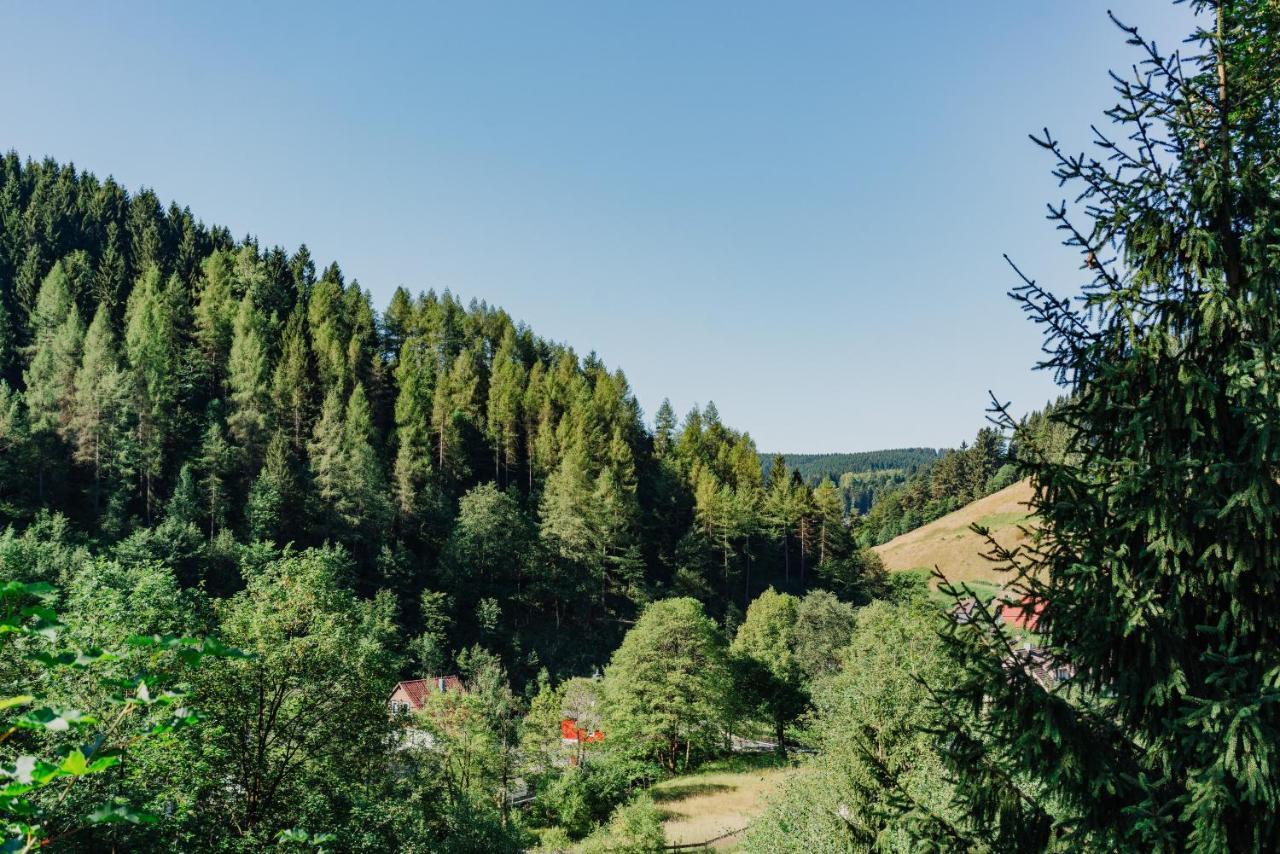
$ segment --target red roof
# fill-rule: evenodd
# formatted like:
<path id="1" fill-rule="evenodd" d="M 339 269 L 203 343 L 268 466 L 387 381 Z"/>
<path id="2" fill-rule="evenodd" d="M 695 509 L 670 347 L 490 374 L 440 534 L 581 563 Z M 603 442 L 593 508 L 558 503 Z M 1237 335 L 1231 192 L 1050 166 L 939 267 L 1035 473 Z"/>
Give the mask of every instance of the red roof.
<path id="1" fill-rule="evenodd" d="M 601 742 L 605 739 L 603 732 L 597 730 L 592 733 L 578 727 L 576 719 L 566 718 L 561 721 L 561 734 L 563 740 L 585 742 Z"/>
<path id="2" fill-rule="evenodd" d="M 410 709 L 414 711 L 420 710 L 430 695 L 436 693 L 454 693 L 462 690 L 462 683 L 457 676 L 450 675 L 424 679 L 403 681 L 398 683 L 393 690 L 390 700 L 393 704 L 397 701 L 407 703 Z"/>
<path id="3" fill-rule="evenodd" d="M 1017 628 L 1033 631 L 1037 629 L 1039 619 L 1044 609 L 1046 603 L 1042 600 L 1037 600 L 1028 596 L 1023 598 L 1022 603 L 1006 605 L 1002 611 L 1003 620 Z"/>

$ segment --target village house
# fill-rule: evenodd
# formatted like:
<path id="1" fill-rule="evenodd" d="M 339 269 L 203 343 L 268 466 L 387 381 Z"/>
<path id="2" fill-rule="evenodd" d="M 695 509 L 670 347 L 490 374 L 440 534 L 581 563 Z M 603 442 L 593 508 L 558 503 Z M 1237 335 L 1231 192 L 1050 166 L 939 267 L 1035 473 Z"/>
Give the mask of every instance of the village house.
<path id="1" fill-rule="evenodd" d="M 1005 623 L 1014 628 L 1036 633 L 1038 627 L 1038 623 L 1046 603 L 1042 600 L 1029 596 L 1024 596 L 1020 603 L 1007 603 L 1001 607 L 1001 616 Z"/>
<path id="2" fill-rule="evenodd" d="M 462 681 L 454 674 L 423 679 L 402 681 L 395 686 L 388 700 L 388 707 L 393 715 L 416 712 L 421 710 L 430 696 L 434 694 L 454 693 L 463 691 Z"/>
<path id="3" fill-rule="evenodd" d="M 393 719 L 402 719 L 398 737 L 398 749 L 403 750 L 414 748 L 432 748 L 435 742 L 433 735 L 426 729 L 415 724 L 412 715 L 422 710 L 431 696 L 439 694 L 458 693 L 465 691 L 462 681 L 454 674 L 423 679 L 402 681 L 396 684 L 388 700 L 388 709 Z"/>

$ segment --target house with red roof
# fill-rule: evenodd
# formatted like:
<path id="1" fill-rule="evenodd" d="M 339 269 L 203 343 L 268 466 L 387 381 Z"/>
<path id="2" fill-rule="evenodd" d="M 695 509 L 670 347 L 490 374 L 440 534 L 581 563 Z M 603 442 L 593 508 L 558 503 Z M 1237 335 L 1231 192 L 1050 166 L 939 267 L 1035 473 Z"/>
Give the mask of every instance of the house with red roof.
<path id="1" fill-rule="evenodd" d="M 392 713 L 420 712 L 430 695 L 461 692 L 465 689 L 460 679 L 455 674 L 424 679 L 401 681 L 395 686 L 387 703 Z"/>
<path id="2" fill-rule="evenodd" d="M 1003 606 L 1001 610 L 1002 619 L 1011 627 L 1032 632 L 1037 631 L 1039 619 L 1046 604 L 1044 600 L 1026 596 L 1018 604 L 1010 603 Z"/>

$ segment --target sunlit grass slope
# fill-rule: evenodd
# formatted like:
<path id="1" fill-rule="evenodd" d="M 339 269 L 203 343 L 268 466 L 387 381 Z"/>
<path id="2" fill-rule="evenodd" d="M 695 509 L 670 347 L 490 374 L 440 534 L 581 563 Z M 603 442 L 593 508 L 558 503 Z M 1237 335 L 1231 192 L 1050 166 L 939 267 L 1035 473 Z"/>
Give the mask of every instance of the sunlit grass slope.
<path id="1" fill-rule="evenodd" d="M 787 767 L 771 767 L 770 757 L 743 756 L 712 764 L 696 773 L 667 780 L 654 786 L 651 793 L 665 815 L 664 828 L 668 844 L 685 844 L 705 842 L 727 834 L 731 835 L 715 844 L 716 848 L 733 848 L 740 837 L 739 831 L 745 828 L 763 811 L 766 801 L 795 770 Z"/>
<path id="2" fill-rule="evenodd" d="M 1027 535 L 1020 529 L 1027 525 L 1030 518 L 1027 504 L 1032 494 L 1030 482 L 1024 480 L 888 542 L 875 547 L 890 572 L 939 567 L 951 581 L 981 582 L 999 586 L 1007 575 L 997 572 L 996 565 L 984 558 L 988 550 L 986 541 L 969 528 L 974 522 L 990 528 L 999 544 L 1010 547 L 1025 541 Z"/>

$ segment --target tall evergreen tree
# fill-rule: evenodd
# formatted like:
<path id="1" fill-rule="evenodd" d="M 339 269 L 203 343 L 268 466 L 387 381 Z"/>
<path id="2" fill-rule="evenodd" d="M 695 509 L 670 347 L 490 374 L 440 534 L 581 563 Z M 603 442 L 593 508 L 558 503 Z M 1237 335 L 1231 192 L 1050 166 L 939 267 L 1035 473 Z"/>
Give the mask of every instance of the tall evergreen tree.
<path id="1" fill-rule="evenodd" d="M 433 382 L 433 364 L 423 338 L 415 335 L 407 339 L 402 346 L 395 370 L 398 392 L 394 412 L 396 432 L 396 456 L 394 464 L 395 493 L 397 510 L 403 519 L 415 519 L 422 511 L 424 493 L 430 486 L 434 469 L 431 435 L 431 397 Z"/>
<path id="2" fill-rule="evenodd" d="M 348 401 L 343 425 L 342 450 L 343 494 L 338 504 L 339 510 L 348 526 L 369 543 L 376 541 L 389 521 L 391 508 L 387 492 L 386 480 L 375 444 L 377 440 L 368 399 L 361 384 L 357 384 Z"/>
<path id="3" fill-rule="evenodd" d="M 229 252 L 216 251 L 202 263 L 202 283 L 195 311 L 196 337 L 202 381 L 210 394 L 218 394 L 222 389 L 226 376 L 226 369 L 232 341 L 236 304 L 233 294 L 233 260 Z"/>
<path id="4" fill-rule="evenodd" d="M 488 438 L 494 449 L 494 478 L 501 483 L 509 483 L 511 470 L 518 462 L 518 436 L 526 378 L 525 366 L 519 361 L 514 327 L 507 327 L 494 358 L 488 395 L 488 406 L 486 422 Z"/>
<path id="5" fill-rule="evenodd" d="M 256 463 L 268 439 L 268 419 L 270 411 L 270 373 L 263 333 L 264 322 L 247 293 L 240 301 L 233 326 L 233 333 L 229 356 L 228 377 L 230 408 L 227 420 L 231 434 L 252 465 Z"/>
<path id="6" fill-rule="evenodd" d="M 28 366 L 23 375 L 28 423 L 38 451 L 37 493 L 43 499 L 48 472 L 56 469 L 60 453 L 59 440 L 66 438 L 74 402 L 74 378 L 79 365 L 84 329 L 61 263 L 56 263 L 41 285 L 30 319 L 31 341 Z"/>
<path id="7" fill-rule="evenodd" d="M 151 267 L 142 274 L 128 298 L 126 312 L 125 350 L 132 380 L 137 429 L 138 467 L 142 477 L 142 489 L 147 517 L 151 518 L 156 500 L 156 486 L 164 471 L 166 446 L 172 426 L 179 379 L 175 367 L 178 350 L 176 318 L 170 300 L 171 290 L 161 290 L 159 270 Z"/>
<path id="8" fill-rule="evenodd" d="M 314 426 L 312 436 L 307 449 L 316 506 L 314 514 L 318 519 L 329 519 L 327 527 L 333 529 L 337 503 L 342 499 L 343 482 L 342 461 L 344 431 L 343 426 L 344 406 L 339 388 L 331 388 L 326 395 L 319 417 Z"/>
<path id="9" fill-rule="evenodd" d="M 432 422 L 437 448 L 437 466 L 439 471 L 455 480 L 461 479 L 468 471 L 463 445 L 464 431 L 467 425 L 476 426 L 479 414 L 477 399 L 479 388 L 479 370 L 474 354 L 469 350 L 464 350 L 454 361 L 447 374 L 440 374 L 432 398 Z"/>
<path id="10" fill-rule="evenodd" d="M 220 418 L 214 417 L 210 421 L 203 438 L 198 461 L 201 473 L 200 486 L 209 525 L 208 530 L 210 539 L 229 524 L 231 513 L 231 479 L 234 472 L 235 458 L 234 450 L 227 438 L 225 426 Z"/>
<path id="11" fill-rule="evenodd" d="M 306 315 L 300 305 L 290 315 L 285 325 L 282 347 L 273 373 L 271 391 L 277 422 L 285 426 L 295 449 L 303 449 L 309 421 L 311 403 L 311 384 L 309 350 L 306 338 Z"/>
<path id="12" fill-rule="evenodd" d="M 1050 417 L 1070 431 L 1066 457 L 1024 451 L 1035 488 L 1032 508 L 1045 525 L 1035 547 L 1010 554 L 1022 593 L 1043 607 L 1036 624 L 1051 666 L 1074 667 L 1070 696 L 1047 691 L 1018 665 L 1008 637 L 985 619 L 955 629 L 955 643 L 968 665 L 951 676 L 950 707 L 956 731 L 947 742 L 970 832 L 996 850 L 1272 851 L 1280 847 L 1280 711 L 1277 700 L 1280 568 L 1274 533 L 1280 528 L 1280 448 L 1273 439 L 1280 415 L 1275 354 L 1280 351 L 1280 268 L 1275 264 L 1280 144 L 1280 7 L 1258 0 L 1210 3 L 1189 3 L 1199 19 L 1191 57 L 1164 55 L 1132 28 L 1123 31 L 1142 56 L 1137 75 L 1117 76 L 1116 136 L 1099 133 L 1100 156 L 1071 155 L 1048 133 L 1037 140 L 1056 162 L 1056 176 L 1077 188 L 1084 210 L 1052 206 L 1051 216 L 1081 255 L 1087 282 L 1082 305 L 1073 305 L 1028 280 L 1015 294 L 1048 333 L 1046 365 L 1068 384 L 1073 396 Z"/>
<path id="13" fill-rule="evenodd" d="M 674 444 L 674 436 L 677 423 L 676 415 L 668 399 L 664 398 L 655 415 L 655 421 L 653 438 L 655 454 L 660 457 L 664 457 L 672 451 Z"/>
<path id="14" fill-rule="evenodd" d="M 128 471 L 131 461 L 128 446 L 130 427 L 128 421 L 131 395 L 105 305 L 100 304 L 85 336 L 82 360 L 74 380 L 74 401 L 69 427 L 74 440 L 74 456 L 77 461 L 89 467 L 93 474 L 92 502 L 95 516 L 100 509 L 104 479 L 118 483 Z"/>

